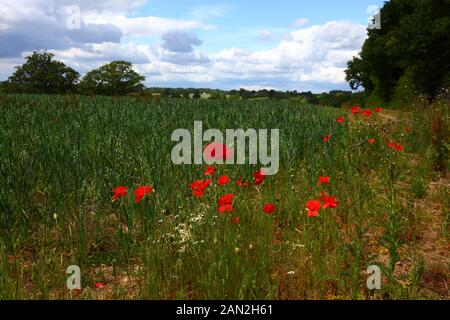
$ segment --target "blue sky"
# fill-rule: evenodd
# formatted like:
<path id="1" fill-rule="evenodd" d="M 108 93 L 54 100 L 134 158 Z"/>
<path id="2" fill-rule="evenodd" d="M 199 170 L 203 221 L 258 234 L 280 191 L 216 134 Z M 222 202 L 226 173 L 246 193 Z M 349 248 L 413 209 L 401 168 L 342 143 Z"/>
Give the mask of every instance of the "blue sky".
<path id="1" fill-rule="evenodd" d="M 374 0 L 342 1 L 320 0 L 310 1 L 296 0 L 263 1 L 249 0 L 242 1 L 166 0 L 98 0 L 94 2 L 87 0 L 17 0 L 13 2 L 0 0 L 0 42 L 4 43 L 0 49 L 0 80 L 4 80 L 13 70 L 13 66 L 23 62 L 23 57 L 37 49 L 46 49 L 82 73 L 115 59 L 124 59 L 133 62 L 136 70 L 146 76 L 146 85 L 153 86 L 207 87 L 229 89 L 244 87 L 251 89 L 268 88 L 317 92 L 335 89 L 349 89 L 343 74 L 346 62 L 358 53 L 365 38 L 369 6 L 381 6 L 383 1 Z M 79 25 L 73 28 L 68 21 L 80 21 Z"/>

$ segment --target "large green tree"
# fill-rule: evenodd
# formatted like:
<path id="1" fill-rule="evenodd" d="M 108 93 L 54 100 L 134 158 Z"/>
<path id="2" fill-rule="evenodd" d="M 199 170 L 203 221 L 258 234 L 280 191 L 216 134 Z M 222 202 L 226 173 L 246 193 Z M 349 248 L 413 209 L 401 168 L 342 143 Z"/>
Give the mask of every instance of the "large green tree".
<path id="1" fill-rule="evenodd" d="M 430 98 L 434 98 L 441 88 L 448 85 L 448 80 L 450 76 L 450 0 L 392 0 L 385 3 L 381 11 L 381 29 L 369 29 L 367 39 L 364 44 L 360 55 L 349 62 L 346 72 L 348 81 L 353 89 L 364 87 L 369 94 L 374 92 L 385 101 L 390 101 L 396 94 L 405 92 L 426 94 Z"/>
<path id="2" fill-rule="evenodd" d="M 9 78 L 4 86 L 8 92 L 19 93 L 45 93 L 50 94 L 74 92 L 80 75 L 77 71 L 67 66 L 63 63 L 54 59 L 54 54 L 46 52 L 33 52 L 30 56 L 26 57 L 26 62 L 21 66 L 17 66 L 15 72 Z"/>
<path id="3" fill-rule="evenodd" d="M 132 69 L 132 63 L 125 61 L 113 61 L 89 72 L 83 77 L 80 83 L 80 91 L 89 94 L 99 94 L 110 95 L 115 94 L 122 95 L 135 92 L 141 92 L 144 88 L 143 82 L 146 78 L 139 74 Z"/>

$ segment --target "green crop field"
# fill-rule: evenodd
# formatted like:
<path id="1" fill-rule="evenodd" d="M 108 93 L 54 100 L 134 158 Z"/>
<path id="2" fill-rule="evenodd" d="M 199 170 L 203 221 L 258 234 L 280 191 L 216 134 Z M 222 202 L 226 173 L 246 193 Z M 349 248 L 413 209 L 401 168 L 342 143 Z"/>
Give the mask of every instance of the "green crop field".
<path id="1" fill-rule="evenodd" d="M 448 182 L 433 171 L 437 150 L 431 148 L 433 116 L 416 111 L 406 112 L 383 110 L 370 115 L 352 114 L 347 110 L 269 100 L 241 101 L 220 101 L 163 99 L 159 102 L 129 97 L 2 95 L 0 102 L 0 298 L 5 299 L 381 299 L 449 298 L 449 290 L 444 287 L 448 280 Z M 216 165 L 212 174 L 205 177 L 205 165 L 173 165 L 170 152 L 177 143 L 170 140 L 174 129 L 184 128 L 192 132 L 195 121 L 202 121 L 204 129 L 280 129 L 280 171 L 255 185 L 253 176 L 261 167 L 253 165 Z M 66 268 L 76 264 L 81 270 L 81 290 L 68 290 Z M 374 264 L 382 270 L 380 290 L 368 290 L 366 269 Z M 234 194 L 232 212 L 220 212 L 217 202 L 225 194 Z M 211 180 L 202 197 L 195 197 L 190 186 L 196 180 Z M 310 200 L 322 201 L 316 217 L 306 210 Z M 141 186 L 152 186 L 137 202 L 134 191 Z M 336 197 L 334 205 L 322 207 L 327 195 Z M 219 176 L 228 176 L 231 182 L 223 185 L 218 183 Z M 126 193 L 114 194 L 119 186 L 128 188 Z M 265 212 L 265 204 L 273 204 L 276 209 Z M 449 120 L 447 106 L 440 109 L 446 111 L 441 118 Z M 433 213 L 439 212 L 439 220 L 430 220 Z M 330 177 L 329 182 L 320 182 L 319 177 Z M 248 186 L 236 184 L 241 178 Z M 432 241 L 435 249 L 426 249 Z"/>

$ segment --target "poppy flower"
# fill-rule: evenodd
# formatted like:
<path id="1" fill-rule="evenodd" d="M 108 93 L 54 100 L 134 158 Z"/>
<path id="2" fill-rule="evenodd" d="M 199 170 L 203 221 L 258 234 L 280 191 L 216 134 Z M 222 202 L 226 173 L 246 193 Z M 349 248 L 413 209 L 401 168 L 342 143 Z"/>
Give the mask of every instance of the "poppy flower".
<path id="1" fill-rule="evenodd" d="M 342 118 L 338 118 L 335 120 L 339 123 L 341 123 L 345 122 L 345 119 L 341 117 Z"/>
<path id="2" fill-rule="evenodd" d="M 308 217 L 318 217 L 319 215 L 319 209 L 320 209 L 322 205 L 320 201 L 314 200 L 310 200 L 306 202 L 306 207 L 308 211 Z"/>
<path id="3" fill-rule="evenodd" d="M 330 140 L 331 134 L 326 135 L 323 139 L 323 142 L 328 142 Z"/>
<path id="4" fill-rule="evenodd" d="M 204 175 L 207 176 L 211 175 L 215 173 L 215 169 L 214 166 L 207 166 L 205 171 Z"/>
<path id="5" fill-rule="evenodd" d="M 215 160 L 216 161 L 225 161 L 233 158 L 234 150 L 230 148 L 229 148 L 224 144 L 215 142 L 206 146 L 203 153 L 204 155 L 204 159 L 207 161 Z"/>
<path id="6" fill-rule="evenodd" d="M 399 152 L 404 150 L 404 147 L 400 144 L 396 144 L 395 147 L 395 149 Z"/>
<path id="7" fill-rule="evenodd" d="M 203 181 L 201 180 L 197 180 L 189 186 L 191 189 L 195 197 L 202 198 L 204 194 L 206 188 L 210 185 L 211 181 L 212 180 L 207 180 Z"/>
<path id="8" fill-rule="evenodd" d="M 95 288 L 99 289 L 105 287 L 106 285 L 106 284 L 99 282 L 97 282 L 94 284 Z"/>
<path id="9" fill-rule="evenodd" d="M 332 208 L 336 208 L 339 204 L 340 203 L 336 201 L 337 196 L 333 196 L 323 195 L 321 198 L 321 200 L 325 203 L 322 207 L 323 209 Z"/>
<path id="10" fill-rule="evenodd" d="M 135 202 L 138 203 L 139 203 L 146 194 L 151 193 L 152 189 L 152 187 L 150 186 L 140 186 L 134 191 L 135 197 Z"/>
<path id="11" fill-rule="evenodd" d="M 275 209 L 275 205 L 272 203 L 268 203 L 264 205 L 263 210 L 266 214 L 270 214 L 269 215 L 274 213 Z"/>
<path id="12" fill-rule="evenodd" d="M 233 197 L 235 197 L 235 194 L 227 194 L 223 196 L 217 201 L 217 204 L 220 206 L 231 205 Z"/>
<path id="13" fill-rule="evenodd" d="M 253 174 L 254 178 L 254 185 L 259 185 L 263 182 L 266 177 L 266 176 L 261 168 Z"/>
<path id="14" fill-rule="evenodd" d="M 322 184 L 329 184 L 331 180 L 331 177 L 325 176 L 320 176 L 319 179 L 319 185 Z"/>
<path id="15" fill-rule="evenodd" d="M 375 110 L 375 112 L 379 113 L 380 111 L 381 113 L 382 109 L 381 107 L 377 107 L 373 110 Z"/>
<path id="16" fill-rule="evenodd" d="M 355 115 L 359 113 L 360 112 L 360 108 L 359 106 L 355 106 L 351 108 L 350 111 L 351 113 Z"/>
<path id="17" fill-rule="evenodd" d="M 218 185 L 222 185 L 221 186 L 229 183 L 230 180 L 228 176 L 222 176 L 220 177 L 219 177 L 218 181 Z"/>
<path id="18" fill-rule="evenodd" d="M 362 115 L 367 116 L 365 117 L 370 117 L 372 115 L 372 111 L 368 109 L 366 111 L 365 109 L 362 113 Z"/>
<path id="19" fill-rule="evenodd" d="M 370 138 L 366 141 L 368 141 L 368 143 L 373 144 L 376 140 L 372 138 Z"/>
<path id="20" fill-rule="evenodd" d="M 221 205 L 218 210 L 220 213 L 231 212 L 233 211 L 233 208 L 232 204 L 229 204 L 225 205 Z"/>
<path id="21" fill-rule="evenodd" d="M 240 217 L 232 217 L 230 220 L 231 224 L 235 224 L 233 225 L 239 224 L 240 220 Z"/>
<path id="22" fill-rule="evenodd" d="M 114 191 L 113 200 L 119 199 L 117 198 L 122 197 L 126 196 L 128 188 L 127 188 L 123 186 L 119 186 L 115 189 L 112 189 L 113 193 Z"/>

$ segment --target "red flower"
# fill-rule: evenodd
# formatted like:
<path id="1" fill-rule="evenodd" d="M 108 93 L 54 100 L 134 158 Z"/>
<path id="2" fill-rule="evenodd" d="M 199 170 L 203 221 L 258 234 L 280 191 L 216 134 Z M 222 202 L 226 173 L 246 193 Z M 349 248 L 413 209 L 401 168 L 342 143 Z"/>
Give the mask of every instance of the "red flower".
<path id="1" fill-rule="evenodd" d="M 380 107 L 378 107 L 374 109 L 376 113 L 377 112 L 378 113 L 382 111 L 382 108 Z"/>
<path id="2" fill-rule="evenodd" d="M 231 212 L 233 211 L 233 207 L 232 204 L 228 204 L 226 205 L 221 205 L 218 210 L 219 210 L 220 213 Z"/>
<path id="3" fill-rule="evenodd" d="M 369 138 L 368 141 L 368 143 L 373 144 L 376 140 L 372 138 Z"/>
<path id="4" fill-rule="evenodd" d="M 263 209 L 266 214 L 273 214 L 275 210 L 275 205 L 271 203 L 268 203 L 264 205 Z"/>
<path id="5" fill-rule="evenodd" d="M 350 111 L 351 113 L 355 115 L 359 113 L 360 112 L 360 108 L 359 106 L 355 106 L 351 108 Z"/>
<path id="6" fill-rule="evenodd" d="M 261 168 L 253 174 L 254 178 L 254 185 L 259 185 L 263 182 L 266 177 L 266 176 Z"/>
<path id="7" fill-rule="evenodd" d="M 223 196 L 217 201 L 217 204 L 220 206 L 231 205 L 233 197 L 235 197 L 235 194 L 227 194 Z"/>
<path id="8" fill-rule="evenodd" d="M 322 184 L 329 184 L 331 180 L 331 177 L 325 176 L 320 176 L 319 179 L 319 185 Z"/>
<path id="9" fill-rule="evenodd" d="M 330 140 L 331 134 L 326 135 L 323 139 L 323 142 L 328 142 Z"/>
<path id="10" fill-rule="evenodd" d="M 221 186 L 229 183 L 230 180 L 228 176 L 222 176 L 220 177 L 219 177 L 218 181 L 218 185 L 222 185 Z"/>
<path id="11" fill-rule="evenodd" d="M 240 217 L 232 217 L 230 220 L 231 224 L 239 224 L 240 220 Z"/>
<path id="12" fill-rule="evenodd" d="M 207 166 L 205 171 L 204 175 L 207 176 L 211 175 L 215 173 L 215 169 L 214 166 Z"/>
<path id="13" fill-rule="evenodd" d="M 370 117 L 372 115 L 372 111 L 370 110 L 365 110 L 361 113 L 365 116 Z"/>
<path id="14" fill-rule="evenodd" d="M 342 118 L 338 118 L 335 120 L 339 123 L 341 123 L 345 122 L 345 119 L 341 117 Z"/>
<path id="15" fill-rule="evenodd" d="M 404 150 L 404 147 L 402 145 L 398 144 L 396 144 L 395 147 L 395 149 L 399 152 Z"/>
<path id="16" fill-rule="evenodd" d="M 144 196 L 152 191 L 152 187 L 150 186 L 140 186 L 134 191 L 135 197 L 135 202 L 138 203 L 139 203 Z"/>
<path id="17" fill-rule="evenodd" d="M 98 289 L 102 288 L 106 286 L 106 284 L 99 282 L 97 282 L 94 284 L 96 289 L 97 287 Z"/>
<path id="18" fill-rule="evenodd" d="M 191 190 L 192 188 L 193 194 L 196 197 L 202 198 L 204 194 L 206 188 L 210 185 L 211 181 L 212 180 L 208 180 L 202 181 L 203 180 L 198 180 L 196 181 L 190 185 Z"/>
<path id="19" fill-rule="evenodd" d="M 119 199 L 117 198 L 121 197 L 124 197 L 127 193 L 128 188 L 127 188 L 123 186 L 119 186 L 115 189 L 112 189 L 113 193 L 114 191 L 113 200 Z"/>
<path id="20" fill-rule="evenodd" d="M 315 217 L 319 216 L 319 212 L 318 212 L 322 205 L 320 201 L 314 200 L 310 200 L 306 202 L 306 207 L 308 211 L 308 217 Z"/>
<path id="21" fill-rule="evenodd" d="M 336 196 L 333 196 L 323 195 L 321 198 L 322 201 L 325 202 L 325 203 L 322 208 L 324 209 L 331 208 L 336 208 L 339 204 L 339 202 L 336 202 Z"/>

